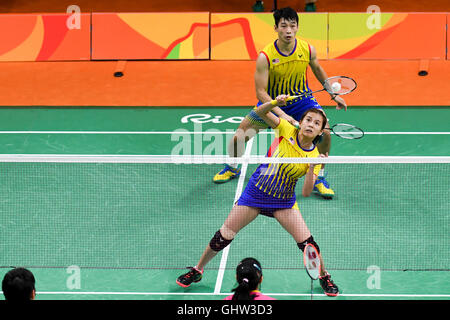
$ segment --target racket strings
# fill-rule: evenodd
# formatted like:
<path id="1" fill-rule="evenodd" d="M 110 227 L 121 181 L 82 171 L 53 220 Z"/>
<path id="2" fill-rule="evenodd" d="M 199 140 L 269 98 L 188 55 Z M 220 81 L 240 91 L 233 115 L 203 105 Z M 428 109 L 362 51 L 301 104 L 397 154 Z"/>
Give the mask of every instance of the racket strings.
<path id="1" fill-rule="evenodd" d="M 351 93 L 355 88 L 356 90 L 356 82 L 352 79 L 348 77 L 340 76 L 335 76 L 337 77 L 332 77 L 327 79 L 324 84 L 324 89 L 330 93 L 341 95 Z M 340 89 L 336 90 L 336 85 L 333 84 L 337 83 L 339 88 Z"/>
<path id="2" fill-rule="evenodd" d="M 338 136 L 343 138 L 350 139 L 358 139 L 363 137 L 364 136 L 364 132 L 359 128 L 355 126 L 348 124 L 337 124 L 332 127 L 332 132 Z"/>

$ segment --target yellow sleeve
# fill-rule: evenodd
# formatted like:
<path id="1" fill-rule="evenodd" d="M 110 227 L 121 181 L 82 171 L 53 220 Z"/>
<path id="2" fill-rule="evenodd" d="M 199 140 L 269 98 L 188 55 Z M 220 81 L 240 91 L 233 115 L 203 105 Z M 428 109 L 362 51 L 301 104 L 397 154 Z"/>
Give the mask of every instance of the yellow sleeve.
<path id="1" fill-rule="evenodd" d="M 295 132 L 296 128 L 287 121 L 287 120 L 280 118 L 280 121 L 277 127 L 274 129 L 275 133 L 275 137 L 277 138 L 281 136 L 285 137 L 289 137 L 293 136 L 295 139 Z"/>

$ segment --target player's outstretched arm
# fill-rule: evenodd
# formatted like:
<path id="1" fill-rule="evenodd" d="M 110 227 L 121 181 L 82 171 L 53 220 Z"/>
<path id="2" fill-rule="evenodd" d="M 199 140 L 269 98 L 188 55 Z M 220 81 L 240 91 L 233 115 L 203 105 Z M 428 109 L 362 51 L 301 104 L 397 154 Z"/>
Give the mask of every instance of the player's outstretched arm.
<path id="1" fill-rule="evenodd" d="M 275 100 L 267 102 L 261 105 L 255 110 L 256 114 L 266 122 L 271 128 L 276 128 L 279 124 L 280 120 L 281 119 L 270 112 L 275 108 L 286 104 L 286 99 L 290 96 L 286 95 L 280 95 Z"/>
<path id="2" fill-rule="evenodd" d="M 311 54 L 310 55 L 310 62 L 309 64 L 315 76 L 320 83 L 323 84 L 328 77 L 326 73 L 320 64 L 318 59 L 317 57 L 316 50 L 314 46 L 310 45 Z M 342 97 L 334 95 L 330 95 L 331 99 L 335 101 L 337 104 L 336 109 L 341 110 L 339 109 L 343 109 L 347 110 L 347 105 L 345 101 Z"/>

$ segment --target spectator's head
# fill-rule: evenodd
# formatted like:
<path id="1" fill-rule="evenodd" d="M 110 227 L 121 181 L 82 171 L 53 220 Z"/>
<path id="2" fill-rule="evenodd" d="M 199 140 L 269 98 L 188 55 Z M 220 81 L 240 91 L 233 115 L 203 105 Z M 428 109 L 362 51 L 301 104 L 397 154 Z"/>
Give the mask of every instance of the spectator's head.
<path id="1" fill-rule="evenodd" d="M 31 271 L 24 268 L 15 268 L 6 273 L 3 279 L 2 284 L 2 290 L 6 300 L 13 301 L 21 301 L 34 300 L 36 292 L 35 291 L 35 280 L 34 276 Z"/>
<path id="2" fill-rule="evenodd" d="M 236 278 L 239 286 L 232 290 L 235 292 L 233 296 L 233 300 L 253 300 L 254 296 L 251 292 L 258 289 L 261 282 L 263 278 L 261 265 L 256 259 L 252 258 L 244 258 L 238 265 L 236 269 Z"/>

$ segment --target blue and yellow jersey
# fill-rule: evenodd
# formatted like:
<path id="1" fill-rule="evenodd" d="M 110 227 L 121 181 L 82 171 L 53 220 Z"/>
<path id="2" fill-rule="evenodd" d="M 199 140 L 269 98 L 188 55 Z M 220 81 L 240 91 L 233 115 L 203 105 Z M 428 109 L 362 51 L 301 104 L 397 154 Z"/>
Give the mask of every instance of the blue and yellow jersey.
<path id="1" fill-rule="evenodd" d="M 276 164 L 273 163 L 269 164 L 261 164 L 253 174 L 248 184 L 250 184 L 272 198 L 281 199 L 291 199 L 295 198 L 295 187 L 298 180 L 306 174 L 309 168 L 309 164 L 305 164 L 299 163 L 295 164 L 289 163 L 284 163 Z M 286 120 L 280 118 L 280 122 L 275 131 L 275 139 L 267 154 L 268 157 L 284 158 L 307 157 L 319 157 L 319 152 L 317 148 L 314 144 L 310 151 L 301 148 L 298 139 L 298 129 L 293 126 Z M 317 175 L 319 174 L 320 166 L 316 166 L 313 172 Z"/>
<path id="2" fill-rule="evenodd" d="M 310 61 L 310 49 L 309 45 L 306 41 L 296 38 L 295 46 L 292 52 L 288 55 L 281 53 L 277 45 L 277 40 L 269 44 L 261 51 L 266 57 L 269 64 L 269 76 L 267 89 L 267 93 L 274 99 L 281 94 L 297 95 L 310 90 L 308 86 L 307 77 L 307 67 Z"/>

